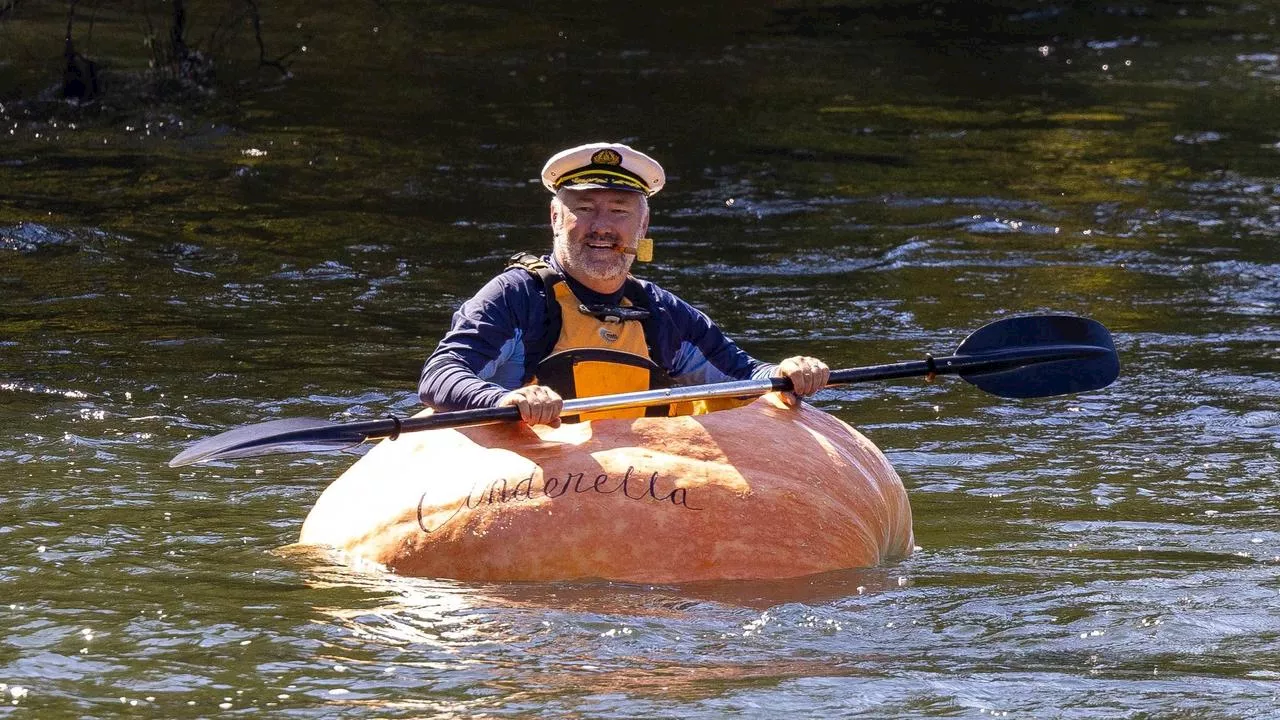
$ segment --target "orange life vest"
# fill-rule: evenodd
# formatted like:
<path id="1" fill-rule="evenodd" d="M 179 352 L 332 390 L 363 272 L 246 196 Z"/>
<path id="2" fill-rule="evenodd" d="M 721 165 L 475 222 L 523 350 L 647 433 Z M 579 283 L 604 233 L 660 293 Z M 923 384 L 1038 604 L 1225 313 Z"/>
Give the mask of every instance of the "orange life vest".
<path id="1" fill-rule="evenodd" d="M 627 276 L 621 305 L 616 307 L 589 307 L 579 300 L 563 277 L 546 262 L 529 253 L 519 253 L 511 258 L 510 267 L 520 267 L 541 279 L 546 290 L 549 318 L 559 318 L 560 329 L 557 341 L 551 352 L 537 366 L 531 383 L 550 387 L 565 399 L 591 397 L 669 387 L 674 384 L 668 374 L 653 358 L 652 340 L 646 331 L 649 316 L 647 296 L 634 278 Z M 632 408 L 584 413 L 564 418 L 567 422 L 612 418 L 636 418 L 646 416 L 696 415 L 742 405 L 751 400 L 713 399 L 674 403 L 644 408 Z"/>
<path id="2" fill-rule="evenodd" d="M 549 316 L 559 319 L 559 336 L 551 352 L 537 365 L 532 383 L 548 386 L 566 399 L 642 391 L 671 385 L 669 376 L 652 358 L 643 320 L 648 316 L 642 289 L 629 276 L 621 305 L 617 307 L 588 307 L 577 298 L 564 278 L 541 259 L 525 252 L 512 257 L 511 266 L 522 268 L 541 279 L 546 290 Z M 668 416 L 671 410 L 666 405 L 650 408 L 633 408 L 580 414 L 576 419 L 633 418 L 648 415 Z"/>

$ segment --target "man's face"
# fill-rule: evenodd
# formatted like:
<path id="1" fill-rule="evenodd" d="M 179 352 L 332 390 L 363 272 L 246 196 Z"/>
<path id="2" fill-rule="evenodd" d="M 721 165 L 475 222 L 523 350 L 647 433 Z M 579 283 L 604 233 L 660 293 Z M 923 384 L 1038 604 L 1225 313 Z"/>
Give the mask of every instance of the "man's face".
<path id="1" fill-rule="evenodd" d="M 553 251 L 560 264 L 572 276 L 596 292 L 611 293 L 621 288 L 635 255 L 621 253 L 617 247 L 634 249 L 647 232 L 649 216 L 647 200 L 640 193 L 599 189 L 561 190 L 551 202 L 551 224 L 554 235 Z"/>

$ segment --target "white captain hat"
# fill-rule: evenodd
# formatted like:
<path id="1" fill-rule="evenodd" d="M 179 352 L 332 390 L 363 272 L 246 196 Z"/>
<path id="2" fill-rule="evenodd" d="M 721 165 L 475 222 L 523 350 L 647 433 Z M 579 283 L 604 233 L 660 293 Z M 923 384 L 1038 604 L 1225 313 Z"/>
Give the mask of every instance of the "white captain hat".
<path id="1" fill-rule="evenodd" d="M 550 158 L 544 166 L 541 175 L 544 186 L 553 193 L 561 189 L 608 189 L 638 192 L 650 196 L 661 190 L 665 183 L 665 173 L 659 163 L 651 157 L 624 144 L 600 142 L 587 144 L 561 151 Z"/>

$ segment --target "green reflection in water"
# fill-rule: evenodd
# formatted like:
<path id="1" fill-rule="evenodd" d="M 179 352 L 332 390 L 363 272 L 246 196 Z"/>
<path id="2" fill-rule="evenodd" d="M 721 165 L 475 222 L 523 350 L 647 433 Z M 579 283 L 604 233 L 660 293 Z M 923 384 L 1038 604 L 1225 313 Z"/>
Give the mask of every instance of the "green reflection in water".
<path id="1" fill-rule="evenodd" d="M 102 716 L 153 692 L 160 716 L 210 716 L 221 702 L 284 706 L 305 717 L 415 715 L 420 709 L 719 717 L 754 703 L 777 715 L 831 707 L 888 717 L 1000 710 L 1265 715 L 1274 706 L 1275 462 L 1276 327 L 1275 48 L 1271 8 L 1243 3 L 735 3 L 513 6 L 497 3 L 281 4 L 264 9 L 272 41 L 308 44 L 287 83 L 225 89 L 230 108 L 112 106 L 78 112 L 26 102 L 53 82 L 44 58 L 58 58 L 63 8 L 38 3 L 0 24 L 0 293 L 0 462 L 7 471 L 5 537 L 4 682 L 30 685 L 44 715 Z M 654 202 L 658 261 L 643 272 L 705 308 L 757 355 L 776 358 L 803 347 L 846 367 L 948 351 L 981 322 L 1011 312 L 1060 309 L 1096 316 L 1118 332 L 1126 375 L 1107 393 L 1035 403 L 997 403 L 957 383 L 906 383 L 828 391 L 822 406 L 861 427 L 891 455 L 911 488 L 922 552 L 901 566 L 804 585 L 751 590 L 440 588 L 430 583 L 369 587 L 350 577 L 316 583 L 311 564 L 271 554 L 293 538 L 311 500 L 351 459 L 326 455 L 171 473 L 162 464 L 191 438 L 281 415 L 366 416 L 410 408 L 418 365 L 455 308 L 515 250 L 546 246 L 545 195 L 533 178 L 543 159 L 562 144 L 616 137 L 655 151 L 674 181 Z M 117 72 L 146 60 L 125 7 L 103 3 L 90 50 Z M 235 46 L 222 77 L 253 77 L 254 47 Z M 637 669 L 675 683 L 675 695 L 622 683 Z M 99 638 L 82 657 L 84 627 Z"/>

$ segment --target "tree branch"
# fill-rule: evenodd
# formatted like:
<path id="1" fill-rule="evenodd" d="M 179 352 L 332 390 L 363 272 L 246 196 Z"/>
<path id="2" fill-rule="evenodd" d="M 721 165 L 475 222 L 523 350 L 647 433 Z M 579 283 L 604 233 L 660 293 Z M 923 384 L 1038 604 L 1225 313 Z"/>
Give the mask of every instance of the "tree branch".
<path id="1" fill-rule="evenodd" d="M 22 0 L 6 0 L 0 6 L 0 20 L 2 20 L 10 13 L 17 8 L 21 1 Z"/>
<path id="2" fill-rule="evenodd" d="M 284 76 L 288 76 L 290 73 L 287 67 L 282 61 L 297 51 L 292 50 L 276 59 L 272 60 L 267 58 L 264 41 L 262 36 L 261 17 L 256 0 L 245 0 L 251 11 L 250 16 L 253 26 L 255 39 L 259 52 L 259 66 L 267 66 L 275 68 Z"/>

